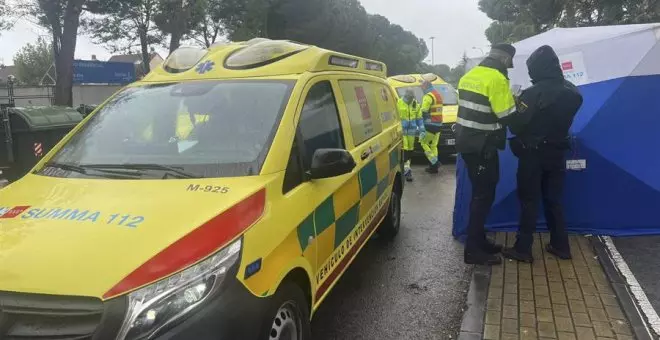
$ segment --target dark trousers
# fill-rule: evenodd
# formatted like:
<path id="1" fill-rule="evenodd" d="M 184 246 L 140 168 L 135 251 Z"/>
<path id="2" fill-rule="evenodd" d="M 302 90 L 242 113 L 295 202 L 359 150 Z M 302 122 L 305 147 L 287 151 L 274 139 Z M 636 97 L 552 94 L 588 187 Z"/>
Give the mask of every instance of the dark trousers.
<path id="1" fill-rule="evenodd" d="M 518 195 L 521 206 L 520 227 L 515 246 L 517 251 L 530 254 L 533 243 L 533 237 L 536 227 L 538 214 L 539 200 L 543 202 L 545 216 L 551 235 L 551 243 L 554 248 L 561 251 L 570 252 L 566 227 L 561 201 L 565 178 L 565 163 L 564 150 L 543 145 L 539 148 L 523 150 L 518 154 L 519 162 L 517 175 Z"/>
<path id="2" fill-rule="evenodd" d="M 476 154 L 461 154 L 468 170 L 468 174 L 472 185 L 472 195 L 470 205 L 470 213 L 468 225 L 466 247 L 466 252 L 480 252 L 486 239 L 484 227 L 487 217 L 490 211 L 495 198 L 496 187 L 499 180 L 499 158 L 497 150 L 494 150 L 488 153 Z"/>

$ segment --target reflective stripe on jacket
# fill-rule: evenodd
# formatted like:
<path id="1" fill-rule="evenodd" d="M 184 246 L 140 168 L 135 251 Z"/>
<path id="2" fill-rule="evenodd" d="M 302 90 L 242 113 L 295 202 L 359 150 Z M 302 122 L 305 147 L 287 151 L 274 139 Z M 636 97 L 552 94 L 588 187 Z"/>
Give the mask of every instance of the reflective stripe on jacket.
<path id="1" fill-rule="evenodd" d="M 420 108 L 416 100 L 414 100 L 409 104 L 404 101 L 403 98 L 399 98 L 397 105 L 397 108 L 402 125 L 403 129 L 404 135 L 411 136 L 415 136 L 417 132 L 418 122 L 421 118 Z"/>
<path id="2" fill-rule="evenodd" d="M 516 103 L 510 88 L 509 82 L 505 75 L 497 69 L 484 66 L 477 66 L 466 74 L 459 82 L 459 107 L 456 134 L 456 148 L 458 152 L 467 153 L 481 153 L 485 147 L 494 147 L 503 149 L 505 145 L 506 131 L 500 122 L 516 112 Z"/>
<path id="3" fill-rule="evenodd" d="M 421 111 L 423 116 L 425 128 L 428 131 L 432 133 L 440 133 L 442 125 L 442 120 L 443 100 L 441 95 L 436 89 L 432 89 L 432 90 L 425 94 L 423 98 Z"/>

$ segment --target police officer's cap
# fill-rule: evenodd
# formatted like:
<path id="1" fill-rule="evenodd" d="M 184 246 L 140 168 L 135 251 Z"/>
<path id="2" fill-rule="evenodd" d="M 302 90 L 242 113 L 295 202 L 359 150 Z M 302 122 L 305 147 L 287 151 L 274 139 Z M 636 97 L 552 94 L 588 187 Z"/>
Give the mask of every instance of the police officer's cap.
<path id="1" fill-rule="evenodd" d="M 500 43 L 502 44 L 497 44 L 492 46 L 492 50 L 497 50 L 503 52 L 507 54 L 513 58 L 514 57 L 516 53 L 516 49 L 513 45 L 504 43 Z"/>

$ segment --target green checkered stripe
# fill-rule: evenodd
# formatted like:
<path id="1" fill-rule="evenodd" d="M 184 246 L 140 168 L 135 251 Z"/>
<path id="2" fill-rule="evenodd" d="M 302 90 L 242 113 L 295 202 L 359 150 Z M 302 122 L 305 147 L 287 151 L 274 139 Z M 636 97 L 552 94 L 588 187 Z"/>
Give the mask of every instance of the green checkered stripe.
<path id="1" fill-rule="evenodd" d="M 377 199 L 382 196 L 390 185 L 390 173 L 399 170 L 401 165 L 400 148 L 396 149 L 388 153 L 383 153 L 360 169 L 358 173 L 359 194 L 348 195 L 342 190 L 350 190 L 350 182 L 325 200 L 309 215 L 300 223 L 297 229 L 298 238 L 302 253 L 307 249 L 310 237 L 315 239 L 327 232 L 334 230 L 334 248 L 340 246 L 345 239 L 356 226 L 362 217 L 359 204 L 363 201 L 371 206 L 376 203 Z M 354 201 L 348 210 L 338 215 L 336 209 L 337 204 L 335 200 L 340 198 Z M 362 211 L 362 215 L 366 215 L 367 211 Z"/>

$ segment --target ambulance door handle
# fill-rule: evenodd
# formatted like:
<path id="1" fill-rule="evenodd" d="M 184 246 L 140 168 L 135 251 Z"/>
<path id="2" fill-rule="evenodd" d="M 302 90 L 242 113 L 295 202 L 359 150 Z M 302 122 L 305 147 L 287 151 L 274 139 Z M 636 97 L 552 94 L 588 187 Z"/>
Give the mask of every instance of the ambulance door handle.
<path id="1" fill-rule="evenodd" d="M 365 150 L 361 155 L 361 160 L 363 161 L 367 159 L 371 154 L 371 150 L 369 149 Z"/>

